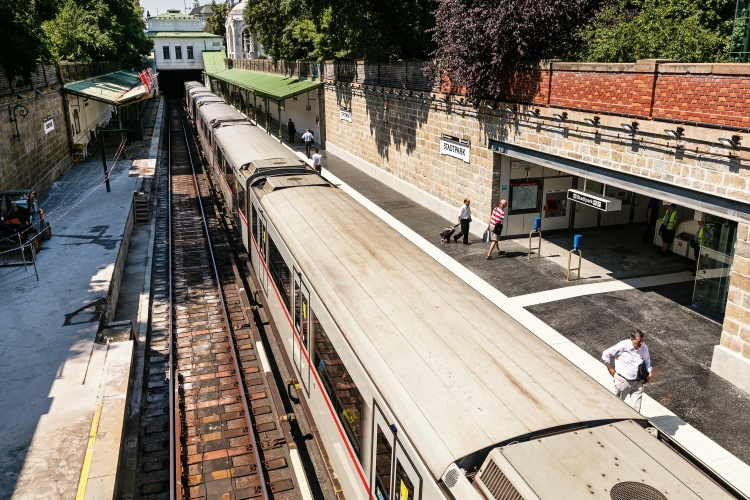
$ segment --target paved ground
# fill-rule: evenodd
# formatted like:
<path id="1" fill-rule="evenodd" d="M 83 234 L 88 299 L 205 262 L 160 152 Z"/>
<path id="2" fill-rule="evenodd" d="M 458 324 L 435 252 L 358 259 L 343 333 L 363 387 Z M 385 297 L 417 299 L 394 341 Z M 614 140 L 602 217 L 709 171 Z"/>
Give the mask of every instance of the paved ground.
<path id="1" fill-rule="evenodd" d="M 591 355 L 599 358 L 604 349 L 626 337 L 629 330 L 637 326 L 647 332 L 647 342 L 652 354 L 655 373 L 654 380 L 645 388 L 648 394 L 746 463 L 750 464 L 750 396 L 709 371 L 713 347 L 720 341 L 721 325 L 689 309 L 692 295 L 692 280 L 680 283 L 589 295 L 565 299 L 561 289 L 561 299 L 530 306 L 528 310 Z M 645 276 L 668 275 L 692 269 L 691 261 L 677 257 L 658 258 L 655 246 L 640 243 L 643 227 L 609 229 L 584 232 L 584 255 L 595 272 L 578 282 L 565 282 L 565 270 L 556 257 L 572 246 L 572 234 L 546 235 L 541 258 L 528 260 L 525 246 L 508 239 L 501 242 L 501 249 L 506 251 L 505 257 L 490 261 L 484 258 L 488 247 L 478 238 L 472 236 L 470 245 L 441 244 L 438 232 L 451 223 L 334 156 L 326 154 L 325 168 L 437 247 L 509 297 L 519 297 L 532 293 Z"/>

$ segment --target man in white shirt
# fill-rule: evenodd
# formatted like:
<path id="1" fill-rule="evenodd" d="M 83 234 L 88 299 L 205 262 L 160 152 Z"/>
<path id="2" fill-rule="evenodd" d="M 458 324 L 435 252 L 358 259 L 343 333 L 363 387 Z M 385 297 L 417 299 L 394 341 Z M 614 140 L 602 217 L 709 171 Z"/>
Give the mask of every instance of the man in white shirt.
<path id="1" fill-rule="evenodd" d="M 468 245 L 469 230 L 471 219 L 470 199 L 466 198 L 464 201 L 464 203 L 459 210 L 458 221 L 461 226 L 461 232 L 460 232 L 454 236 L 454 242 L 458 242 L 457 241 L 459 237 L 463 236 L 463 244 Z"/>
<path id="2" fill-rule="evenodd" d="M 302 136 L 305 146 L 305 153 L 308 159 L 309 157 L 310 159 L 310 153 L 314 137 L 309 128 L 308 128 L 304 134 Z"/>
<path id="3" fill-rule="evenodd" d="M 323 156 L 319 153 L 319 149 L 318 148 L 314 148 L 314 153 L 312 156 L 313 166 L 318 173 L 322 175 L 322 170 Z"/>
<path id="4" fill-rule="evenodd" d="M 643 341 L 646 334 L 637 328 L 631 332 L 629 340 L 622 341 L 603 352 L 602 358 L 610 374 L 614 379 L 614 386 L 618 397 L 623 401 L 630 395 L 630 404 L 636 411 L 640 411 L 643 391 L 643 382 L 638 380 L 638 367 L 644 362 L 648 375 L 646 381 L 650 381 L 652 377 L 652 369 L 649 351 L 647 346 Z M 615 368 L 611 366 L 611 357 L 615 358 Z"/>

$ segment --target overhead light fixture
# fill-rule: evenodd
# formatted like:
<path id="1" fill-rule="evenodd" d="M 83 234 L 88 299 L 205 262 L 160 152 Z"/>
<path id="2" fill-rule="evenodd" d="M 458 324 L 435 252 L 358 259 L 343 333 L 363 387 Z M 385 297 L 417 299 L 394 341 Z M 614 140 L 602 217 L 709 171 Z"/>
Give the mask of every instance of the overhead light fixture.
<path id="1" fill-rule="evenodd" d="M 374 87 L 366 87 L 365 90 L 370 93 L 374 92 Z"/>
<path id="2" fill-rule="evenodd" d="M 740 146 L 741 136 L 737 135 L 732 135 L 731 139 L 721 138 L 718 139 L 719 143 L 727 147 L 734 149 L 738 149 Z"/>
<path id="3" fill-rule="evenodd" d="M 563 112 L 560 114 L 553 114 L 554 118 L 558 121 L 563 122 L 567 121 L 568 117 L 568 113 L 567 112 Z"/>
<path id="4" fill-rule="evenodd" d="M 42 95 L 42 93 L 38 90 L 40 89 L 34 89 L 36 94 L 38 95 Z"/>
<path id="5" fill-rule="evenodd" d="M 485 104 L 486 107 L 491 110 L 495 110 L 496 109 L 496 105 L 493 103 L 489 101 L 488 100 Z"/>
<path id="6" fill-rule="evenodd" d="M 592 126 L 598 127 L 600 124 L 600 117 L 595 115 L 593 119 L 589 118 L 584 118 L 584 122 Z"/>
<path id="7" fill-rule="evenodd" d="M 638 129 L 638 123 L 634 121 L 629 124 L 621 124 L 621 127 L 632 134 L 635 135 Z"/>
<path id="8" fill-rule="evenodd" d="M 393 94 L 393 91 L 390 89 L 386 89 L 385 92 L 386 94 L 391 95 Z"/>
<path id="9" fill-rule="evenodd" d="M 383 91 L 382 89 L 376 89 L 376 93 L 382 95 Z"/>
<path id="10" fill-rule="evenodd" d="M 24 99 L 23 95 L 22 95 L 19 93 L 17 93 L 17 97 L 19 100 L 23 100 Z"/>
<path id="11" fill-rule="evenodd" d="M 533 118 L 538 118 L 540 114 L 540 110 L 539 109 L 535 109 L 534 111 L 530 110 L 526 112 L 527 115 Z"/>
<path id="12" fill-rule="evenodd" d="M 682 127 L 677 127 L 676 130 L 666 129 L 664 130 L 667 135 L 672 138 L 680 140 L 684 135 L 684 128 Z"/>
<path id="13" fill-rule="evenodd" d="M 516 113 L 516 109 L 515 105 L 513 106 L 506 106 L 504 109 L 504 111 L 510 114 L 514 114 Z"/>

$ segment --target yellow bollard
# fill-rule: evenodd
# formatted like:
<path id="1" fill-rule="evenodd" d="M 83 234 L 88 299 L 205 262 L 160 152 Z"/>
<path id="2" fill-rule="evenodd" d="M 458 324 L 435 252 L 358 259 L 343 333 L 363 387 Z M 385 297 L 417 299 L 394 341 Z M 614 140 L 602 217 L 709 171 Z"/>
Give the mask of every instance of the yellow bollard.
<path id="1" fill-rule="evenodd" d="M 568 281 L 570 281 L 570 275 L 571 271 L 577 271 L 577 276 L 576 280 L 580 280 L 580 273 L 582 262 L 582 251 L 577 249 L 577 251 L 573 249 L 569 251 L 568 263 L 568 267 L 566 279 Z M 578 267 L 574 268 L 571 268 L 571 264 L 572 256 L 576 251 L 579 258 Z"/>
<path id="2" fill-rule="evenodd" d="M 542 231 L 531 231 L 529 235 L 529 242 L 527 259 L 530 260 L 532 248 L 532 239 L 535 234 L 539 236 L 538 245 L 534 248 L 537 252 L 537 258 L 541 257 Z"/>

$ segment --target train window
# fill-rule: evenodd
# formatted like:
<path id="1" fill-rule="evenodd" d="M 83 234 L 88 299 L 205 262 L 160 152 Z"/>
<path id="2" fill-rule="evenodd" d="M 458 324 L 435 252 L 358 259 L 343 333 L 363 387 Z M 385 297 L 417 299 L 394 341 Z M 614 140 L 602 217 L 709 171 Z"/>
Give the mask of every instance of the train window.
<path id="1" fill-rule="evenodd" d="M 413 483 L 409 478 L 400 460 L 397 460 L 396 465 L 396 480 L 395 485 L 394 500 L 413 500 L 415 488 Z"/>
<path id="2" fill-rule="evenodd" d="M 237 204 L 239 212 L 244 216 L 246 212 L 245 203 L 245 190 L 243 186 L 236 181 L 237 187 Z"/>
<path id="3" fill-rule="evenodd" d="M 375 470 L 376 470 L 375 479 L 375 494 L 376 500 L 388 500 L 390 488 L 391 480 L 392 448 L 385 435 L 381 429 L 380 425 L 377 425 L 377 442 Z"/>
<path id="4" fill-rule="evenodd" d="M 220 147 L 217 147 L 216 150 L 216 159 L 217 163 L 219 166 L 223 165 L 223 156 L 222 151 Z"/>
<path id="5" fill-rule="evenodd" d="M 363 399 L 359 391 L 315 314 L 311 311 L 313 330 L 314 347 L 313 362 L 319 374 L 321 382 L 327 393 L 347 435 L 357 455 L 360 455 L 362 432 L 361 425 L 362 421 Z"/>
<path id="6" fill-rule="evenodd" d="M 268 240 L 269 244 L 269 252 L 268 267 L 277 289 L 288 311 L 291 312 L 290 307 L 290 284 L 291 276 L 288 267 L 273 241 L 269 236 Z"/>
<path id="7" fill-rule="evenodd" d="M 256 209 L 253 205 L 252 208 L 252 236 L 254 239 L 257 238 L 257 234 L 258 234 L 257 230 L 258 222 L 258 217 Z"/>

